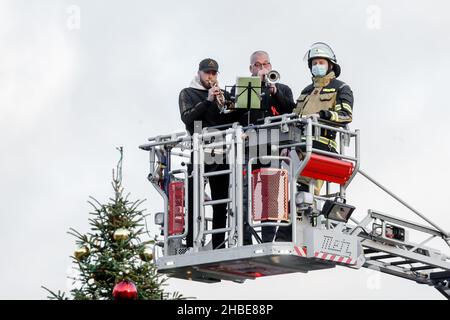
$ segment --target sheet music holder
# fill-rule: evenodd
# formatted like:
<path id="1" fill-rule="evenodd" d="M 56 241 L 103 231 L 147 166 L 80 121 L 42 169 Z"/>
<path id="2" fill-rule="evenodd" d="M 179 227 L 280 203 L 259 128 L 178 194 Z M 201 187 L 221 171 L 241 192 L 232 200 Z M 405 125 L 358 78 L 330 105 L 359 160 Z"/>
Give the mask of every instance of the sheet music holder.
<path id="1" fill-rule="evenodd" d="M 236 89 L 235 108 L 242 109 L 261 109 L 261 81 L 260 77 L 256 76 L 254 77 L 237 77 L 236 84 Z"/>
<path id="2" fill-rule="evenodd" d="M 235 104 L 235 109 L 244 109 L 248 110 L 248 125 L 250 121 L 250 114 L 251 110 L 257 110 L 261 109 L 261 93 L 262 89 L 260 77 L 256 76 L 250 77 L 237 77 L 236 83 Z"/>

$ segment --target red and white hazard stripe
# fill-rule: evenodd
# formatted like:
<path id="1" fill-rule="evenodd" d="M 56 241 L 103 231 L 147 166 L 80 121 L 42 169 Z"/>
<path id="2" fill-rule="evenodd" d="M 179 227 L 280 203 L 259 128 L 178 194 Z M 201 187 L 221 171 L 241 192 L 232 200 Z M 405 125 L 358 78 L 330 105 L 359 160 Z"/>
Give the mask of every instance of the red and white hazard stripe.
<path id="1" fill-rule="evenodd" d="M 338 263 L 349 264 L 356 264 L 356 260 L 352 259 L 353 258 L 344 257 L 327 253 L 319 252 L 315 252 L 314 256 L 319 259 L 336 262 Z"/>
<path id="2" fill-rule="evenodd" d="M 307 248 L 305 247 L 300 247 L 294 246 L 294 248 L 298 256 L 305 257 L 307 257 Z"/>

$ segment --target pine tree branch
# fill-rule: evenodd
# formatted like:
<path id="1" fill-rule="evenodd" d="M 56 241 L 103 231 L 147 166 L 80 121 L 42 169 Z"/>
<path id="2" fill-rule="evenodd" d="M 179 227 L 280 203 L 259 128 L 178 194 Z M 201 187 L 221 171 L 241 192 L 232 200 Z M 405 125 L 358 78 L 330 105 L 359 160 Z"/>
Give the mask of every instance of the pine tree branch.
<path id="1" fill-rule="evenodd" d="M 102 205 L 98 200 L 91 196 L 88 197 L 93 200 L 93 201 L 97 203 L 98 207 L 102 207 Z M 87 202 L 91 204 L 96 210 L 98 208 L 88 200 Z"/>
<path id="2" fill-rule="evenodd" d="M 47 296 L 48 299 L 53 300 L 69 300 L 67 299 L 69 298 L 65 297 L 65 293 L 58 290 L 58 292 L 56 293 L 47 288 L 43 286 L 40 287 L 47 291 L 50 295 L 51 296 Z"/>

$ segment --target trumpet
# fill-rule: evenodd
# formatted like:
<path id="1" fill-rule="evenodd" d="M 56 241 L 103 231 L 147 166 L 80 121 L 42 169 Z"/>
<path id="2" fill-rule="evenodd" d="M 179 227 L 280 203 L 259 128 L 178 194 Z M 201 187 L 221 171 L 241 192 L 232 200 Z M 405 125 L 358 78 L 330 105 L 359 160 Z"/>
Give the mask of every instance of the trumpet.
<path id="1" fill-rule="evenodd" d="M 274 84 L 278 82 L 280 78 L 280 75 L 278 71 L 272 70 L 265 75 L 265 82 L 268 84 Z"/>
<path id="2" fill-rule="evenodd" d="M 215 101 L 222 113 L 223 112 L 224 112 L 226 108 L 226 102 L 225 97 L 223 93 L 220 89 L 217 81 L 213 81 L 211 79 L 209 82 L 211 87 L 218 88 L 219 88 L 221 94 L 215 97 Z"/>

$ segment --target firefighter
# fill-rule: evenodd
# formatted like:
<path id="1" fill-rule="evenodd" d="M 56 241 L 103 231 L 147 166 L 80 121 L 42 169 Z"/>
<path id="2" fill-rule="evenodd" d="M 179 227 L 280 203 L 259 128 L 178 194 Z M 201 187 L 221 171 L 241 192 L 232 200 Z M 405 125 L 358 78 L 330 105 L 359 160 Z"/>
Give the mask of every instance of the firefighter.
<path id="1" fill-rule="evenodd" d="M 341 68 L 337 62 L 336 57 L 331 47 L 321 41 L 313 44 L 306 54 L 307 62 L 312 75 L 312 83 L 303 89 L 297 101 L 297 106 L 293 111 L 301 116 L 309 116 L 330 121 L 337 126 L 344 126 L 352 121 L 353 105 L 353 94 L 350 86 L 344 82 L 337 79 L 341 72 Z M 319 137 L 313 141 L 313 147 L 322 150 L 337 153 L 336 132 L 324 129 L 322 129 Z M 317 181 L 315 193 L 318 194 L 323 184 L 323 181 Z"/>
<path id="2" fill-rule="evenodd" d="M 297 101 L 297 105 L 294 112 L 303 117 L 310 117 L 328 120 L 336 126 L 344 126 L 352 121 L 353 105 L 353 93 L 349 85 L 344 82 L 336 79 L 340 76 L 341 70 L 334 53 L 330 46 L 322 42 L 317 42 L 312 45 L 305 55 L 312 76 L 312 83 L 303 89 Z M 318 138 L 313 137 L 313 148 L 335 153 L 337 153 L 336 132 L 324 129 L 322 129 Z M 291 241 L 290 228 L 286 227 L 280 227 L 277 233 L 276 240 L 281 241 Z M 309 180 L 300 176 L 299 181 L 300 185 L 300 191 L 308 191 Z M 318 196 L 323 185 L 324 181 L 317 179 L 314 192 Z M 299 156 L 301 159 L 302 155 L 300 150 Z"/>

